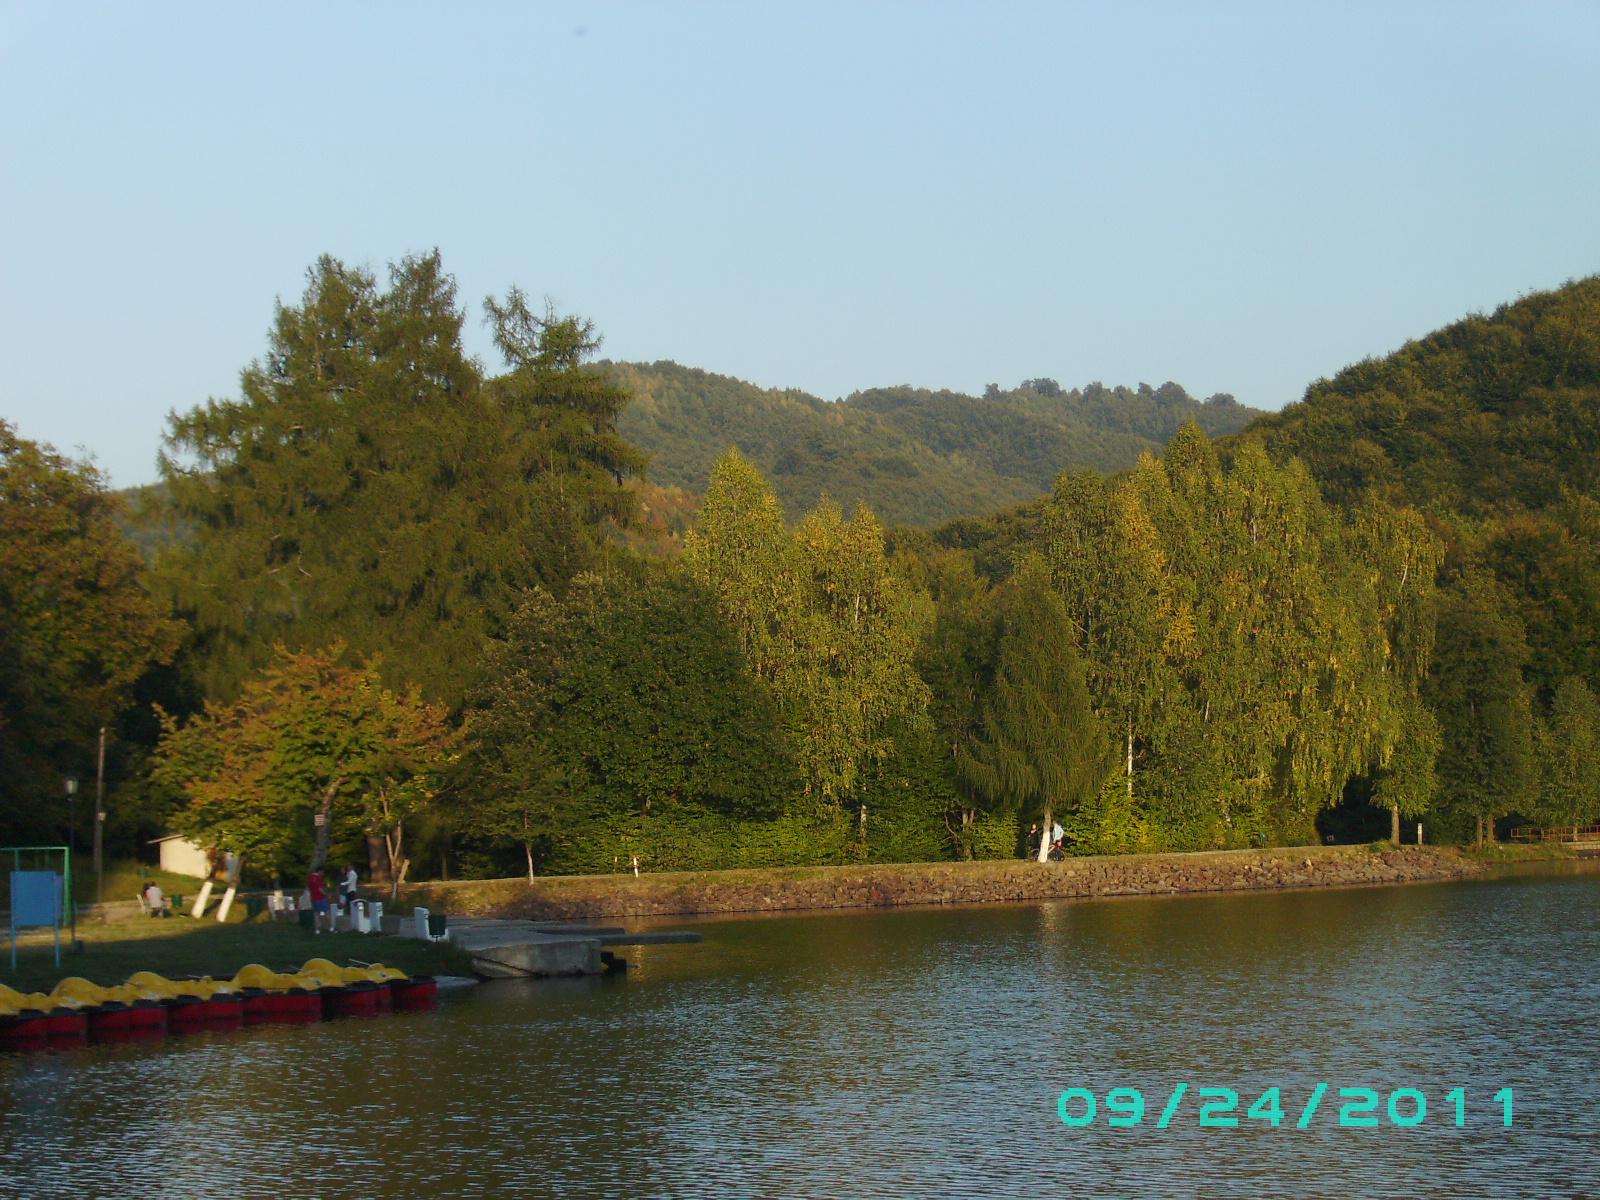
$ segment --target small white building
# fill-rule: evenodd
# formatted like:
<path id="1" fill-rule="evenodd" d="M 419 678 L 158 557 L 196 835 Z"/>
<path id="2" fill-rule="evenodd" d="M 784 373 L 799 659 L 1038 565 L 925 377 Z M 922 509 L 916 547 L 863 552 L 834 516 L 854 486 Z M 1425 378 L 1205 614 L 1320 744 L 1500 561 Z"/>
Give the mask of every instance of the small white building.
<path id="1" fill-rule="evenodd" d="M 162 870 L 204 879 L 211 875 L 210 857 L 205 849 L 180 835 L 169 835 L 153 841 L 159 846 L 159 865 Z"/>

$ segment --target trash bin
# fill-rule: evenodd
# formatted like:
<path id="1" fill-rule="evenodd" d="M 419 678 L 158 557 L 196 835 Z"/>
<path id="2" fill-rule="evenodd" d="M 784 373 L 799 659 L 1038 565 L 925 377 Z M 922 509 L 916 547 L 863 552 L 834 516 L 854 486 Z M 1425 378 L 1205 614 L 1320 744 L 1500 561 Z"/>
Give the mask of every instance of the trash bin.
<path id="1" fill-rule="evenodd" d="M 428 931 L 430 938 L 441 938 L 446 935 L 447 927 L 447 914 L 440 912 L 434 912 L 430 911 L 427 918 L 428 926 Z"/>
<path id="2" fill-rule="evenodd" d="M 301 929 L 308 933 L 313 932 L 315 928 L 314 921 L 315 915 L 314 910 L 308 909 L 302 909 L 297 911 L 298 922 Z"/>
<path id="3" fill-rule="evenodd" d="M 254 920 L 267 911 L 267 901 L 265 896 L 246 896 L 247 920 Z"/>

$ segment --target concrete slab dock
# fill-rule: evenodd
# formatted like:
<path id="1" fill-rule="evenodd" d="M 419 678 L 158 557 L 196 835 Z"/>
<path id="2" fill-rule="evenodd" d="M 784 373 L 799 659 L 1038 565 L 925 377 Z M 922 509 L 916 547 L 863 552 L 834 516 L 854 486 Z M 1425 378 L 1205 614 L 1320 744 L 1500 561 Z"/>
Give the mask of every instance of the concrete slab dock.
<path id="1" fill-rule="evenodd" d="M 476 972 L 490 978 L 540 977 L 602 973 L 606 968 L 602 947 L 641 945 L 681 944 L 704 941 L 702 934 L 686 931 L 652 931 L 631 934 L 620 927 L 604 927 L 567 923 L 475 918 L 452 918 L 449 927 L 449 938 L 472 955 Z"/>

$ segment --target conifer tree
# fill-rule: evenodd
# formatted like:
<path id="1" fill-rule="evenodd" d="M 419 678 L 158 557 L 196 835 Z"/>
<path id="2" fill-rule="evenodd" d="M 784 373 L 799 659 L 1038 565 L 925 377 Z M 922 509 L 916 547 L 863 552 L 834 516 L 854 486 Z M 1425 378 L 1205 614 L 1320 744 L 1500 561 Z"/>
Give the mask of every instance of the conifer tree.
<path id="1" fill-rule="evenodd" d="M 915 554 L 898 548 L 894 558 L 896 570 L 916 587 L 929 593 L 936 609 L 933 629 L 919 651 L 916 670 L 930 688 L 929 716 L 943 781 L 945 825 L 958 856 L 971 859 L 974 849 L 974 824 L 982 810 L 959 784 L 959 757 L 971 736 L 977 732 L 982 718 L 982 703 L 992 684 L 997 653 L 1000 623 L 990 600 L 991 585 L 975 571 L 972 557 L 962 551 L 926 548 Z"/>
<path id="2" fill-rule="evenodd" d="M 1094 717 L 1066 608 L 1052 587 L 1044 559 L 1032 554 L 1021 562 L 1012 579 L 997 595 L 1002 612 L 1002 630 L 992 693 L 984 705 L 981 732 L 960 759 L 968 781 L 993 804 L 1011 806 L 1026 815 L 1042 811 L 1043 827 L 1038 853 L 1040 863 L 1047 860 L 1052 822 L 1084 804 L 1098 789 L 1108 770 L 1108 748 L 1100 722 Z"/>
<path id="3" fill-rule="evenodd" d="M 536 584 L 556 590 L 596 560 L 603 518 L 628 515 L 619 477 L 644 465 L 614 434 L 615 416 L 626 397 L 583 361 L 598 344 L 587 324 L 568 318 L 532 316 L 519 292 L 489 307 L 497 341 L 513 369 L 487 385 L 461 345 L 462 312 L 437 252 L 394 264 L 384 289 L 371 274 L 324 256 L 311 270 L 300 306 L 278 306 L 266 357 L 243 371 L 239 399 L 213 401 L 171 420 L 161 467 L 176 518 L 190 533 L 158 562 L 157 583 L 195 625 L 202 685 L 214 696 L 228 697 L 279 640 L 292 647 L 320 646 L 339 636 L 361 655 L 382 654 L 387 677 L 455 703 L 470 683 L 482 643 Z"/>
<path id="4" fill-rule="evenodd" d="M 1442 746 L 1438 764 L 1440 808 L 1447 819 L 1473 821 L 1476 841 L 1492 838 L 1496 818 L 1527 808 L 1537 799 L 1538 776 L 1533 758 L 1533 720 L 1530 691 L 1521 674 L 1529 656 L 1523 629 L 1502 586 L 1481 573 L 1471 572 L 1442 596 L 1432 670 L 1425 693 L 1441 726 Z"/>
<path id="5" fill-rule="evenodd" d="M 615 431 L 618 419 L 633 395 L 600 368 L 587 364 L 601 345 L 592 323 L 570 315 L 560 316 L 548 304 L 542 316 L 534 314 L 521 290 L 512 287 L 503 304 L 491 296 L 483 301 L 495 341 L 511 370 L 485 383 L 486 398 L 499 413 L 514 471 L 524 483 L 553 490 L 558 506 L 586 525 L 607 518 L 624 523 L 634 516 L 634 495 L 618 486 L 624 478 L 644 475 L 648 459 Z"/>

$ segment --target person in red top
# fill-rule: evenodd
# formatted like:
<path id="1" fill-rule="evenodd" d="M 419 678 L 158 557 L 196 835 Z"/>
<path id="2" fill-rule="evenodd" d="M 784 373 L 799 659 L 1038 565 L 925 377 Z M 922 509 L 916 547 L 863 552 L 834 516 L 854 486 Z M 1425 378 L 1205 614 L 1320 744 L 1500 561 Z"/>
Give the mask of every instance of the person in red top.
<path id="1" fill-rule="evenodd" d="M 314 915 L 313 922 L 314 932 L 320 934 L 323 920 L 327 919 L 329 931 L 333 932 L 333 927 L 330 904 L 326 892 L 323 878 L 320 871 L 313 871 L 308 875 L 307 886 Z"/>

